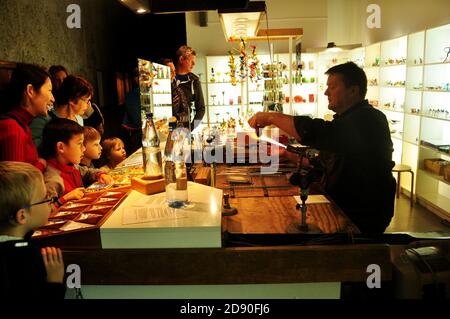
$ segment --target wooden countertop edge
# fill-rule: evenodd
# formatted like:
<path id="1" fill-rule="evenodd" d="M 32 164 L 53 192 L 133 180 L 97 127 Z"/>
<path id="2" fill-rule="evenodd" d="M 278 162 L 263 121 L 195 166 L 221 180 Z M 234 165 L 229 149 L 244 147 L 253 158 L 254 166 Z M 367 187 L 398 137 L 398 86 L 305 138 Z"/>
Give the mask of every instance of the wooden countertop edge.
<path id="1" fill-rule="evenodd" d="M 367 265 L 376 264 L 381 267 L 381 280 L 388 281 L 392 279 L 392 268 L 389 245 L 384 244 L 366 245 L 289 246 L 267 247 L 171 249 L 117 249 L 64 251 L 64 265 L 77 264 L 81 267 L 82 284 L 87 285 L 169 285 L 250 284 L 323 282 L 365 282 L 370 273 L 367 273 Z"/>

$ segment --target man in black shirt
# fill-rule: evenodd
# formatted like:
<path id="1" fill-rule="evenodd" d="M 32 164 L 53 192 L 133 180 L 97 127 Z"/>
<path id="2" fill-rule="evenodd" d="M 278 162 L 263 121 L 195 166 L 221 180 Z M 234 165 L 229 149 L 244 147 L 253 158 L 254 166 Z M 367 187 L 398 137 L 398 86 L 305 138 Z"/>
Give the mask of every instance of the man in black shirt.
<path id="1" fill-rule="evenodd" d="M 201 122 L 205 113 L 205 104 L 199 77 L 192 73 L 192 70 L 195 65 L 196 57 L 196 52 L 191 47 L 185 46 L 181 46 L 176 53 L 176 82 L 178 86 L 184 94 L 185 99 L 189 105 L 184 105 L 180 102 L 179 111 L 180 114 L 188 113 L 188 119 L 177 117 L 178 120 L 184 123 L 187 128 L 188 125 L 191 131 L 195 129 Z M 174 116 L 177 116 L 177 110 L 174 110 Z M 195 115 L 192 116 L 192 113 L 195 108 Z M 183 99 L 179 100 L 183 102 Z"/>
<path id="2" fill-rule="evenodd" d="M 331 68 L 326 72 L 328 76 L 326 95 L 329 101 L 329 109 L 335 112 L 334 118 L 331 122 L 320 119 L 313 119 L 306 116 L 291 116 L 279 113 L 258 113 L 249 120 L 249 124 L 254 128 L 258 128 L 273 124 L 294 137 L 303 144 L 320 150 L 320 159 L 324 166 L 326 175 L 324 190 L 338 205 L 363 233 L 383 233 L 393 216 L 396 184 L 391 172 L 394 163 L 392 159 L 393 146 L 386 118 L 382 112 L 373 108 L 365 99 L 367 88 L 367 79 L 364 71 L 351 61 Z"/>

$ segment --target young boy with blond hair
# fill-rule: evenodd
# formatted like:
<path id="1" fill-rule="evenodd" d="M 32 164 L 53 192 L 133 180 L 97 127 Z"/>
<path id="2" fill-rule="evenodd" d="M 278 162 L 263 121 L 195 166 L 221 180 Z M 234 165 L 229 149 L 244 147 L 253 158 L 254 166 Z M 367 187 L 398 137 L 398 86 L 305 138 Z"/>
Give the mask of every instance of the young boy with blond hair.
<path id="1" fill-rule="evenodd" d="M 84 190 L 82 177 L 105 184 L 112 183 L 112 178 L 104 172 L 96 169 L 85 169 L 79 170 L 79 164 L 85 150 L 83 143 L 84 138 L 83 129 L 79 124 L 72 120 L 61 118 L 57 118 L 49 122 L 45 127 L 43 132 L 42 147 L 43 155 L 47 160 L 48 166 L 46 171 L 44 177 L 48 192 L 53 196 L 58 197 L 57 206 L 61 206 L 66 202 L 70 200 L 79 199 L 84 196 Z"/>
<path id="2" fill-rule="evenodd" d="M 80 162 L 80 167 L 96 168 L 92 162 L 92 161 L 97 160 L 100 158 L 102 151 L 102 147 L 100 143 L 101 138 L 100 132 L 94 128 L 89 126 L 84 126 L 83 128 L 84 142 L 85 150 L 82 158 Z"/>
<path id="3" fill-rule="evenodd" d="M 40 250 L 34 243 L 29 241 L 33 230 L 46 224 L 51 210 L 52 199 L 48 197 L 41 172 L 30 164 L 21 162 L 3 161 L 0 165 L 0 221 L 0 297 L 5 297 L 9 299 L 26 297 L 27 299 L 42 298 L 49 300 L 56 298 L 64 298 L 65 288 L 63 284 L 64 272 L 64 265 L 61 250 L 54 247 L 45 247 Z"/>

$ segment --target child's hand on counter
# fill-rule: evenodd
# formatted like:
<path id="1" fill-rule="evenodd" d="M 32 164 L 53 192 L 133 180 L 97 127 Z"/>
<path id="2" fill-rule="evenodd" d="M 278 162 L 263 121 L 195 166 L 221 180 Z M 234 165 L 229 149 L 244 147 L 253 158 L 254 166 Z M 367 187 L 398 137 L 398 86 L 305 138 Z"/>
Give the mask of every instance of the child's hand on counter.
<path id="1" fill-rule="evenodd" d="M 66 202 L 70 200 L 74 200 L 83 198 L 84 196 L 85 188 L 81 187 L 79 188 L 77 188 L 66 194 L 63 197 Z"/>
<path id="2" fill-rule="evenodd" d="M 98 182 L 102 184 L 111 184 L 113 181 L 112 177 L 107 174 L 101 174 L 98 178 Z"/>

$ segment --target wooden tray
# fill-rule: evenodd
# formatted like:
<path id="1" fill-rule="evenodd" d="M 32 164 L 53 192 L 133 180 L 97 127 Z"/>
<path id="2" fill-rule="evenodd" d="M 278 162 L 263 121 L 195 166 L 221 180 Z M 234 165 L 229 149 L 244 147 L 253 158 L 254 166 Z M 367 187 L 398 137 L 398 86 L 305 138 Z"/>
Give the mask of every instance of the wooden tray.
<path id="1" fill-rule="evenodd" d="M 36 230 L 31 238 L 43 245 L 47 245 L 65 248 L 77 248 L 81 247 L 86 248 L 101 248 L 99 229 L 119 204 L 127 197 L 130 187 L 111 188 L 101 191 L 86 193 L 82 199 L 68 202 L 62 206 L 56 211 L 51 213 L 48 224 Z"/>

